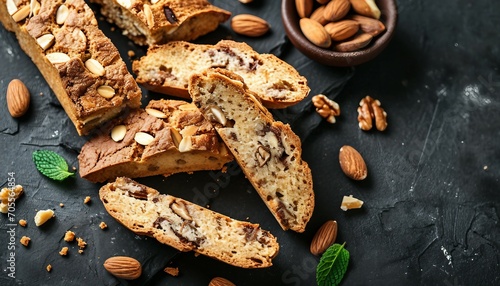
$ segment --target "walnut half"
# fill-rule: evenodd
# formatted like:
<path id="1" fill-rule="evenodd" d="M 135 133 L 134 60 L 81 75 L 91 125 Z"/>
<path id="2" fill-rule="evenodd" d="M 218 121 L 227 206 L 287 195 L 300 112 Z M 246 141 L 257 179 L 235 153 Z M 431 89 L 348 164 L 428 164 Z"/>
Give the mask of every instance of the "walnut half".
<path id="1" fill-rule="evenodd" d="M 335 117 L 340 115 L 340 108 L 338 104 L 334 101 L 322 94 L 319 94 L 312 97 L 312 102 L 315 107 L 318 114 L 327 120 L 327 122 L 334 124 L 336 121 Z"/>
<path id="2" fill-rule="evenodd" d="M 383 132 L 387 127 L 387 114 L 381 106 L 380 101 L 374 99 L 369 96 L 366 96 L 360 101 L 358 109 L 358 116 L 359 126 L 361 130 L 367 131 L 372 129 L 373 123 L 373 119 L 375 122 L 376 129 Z"/>

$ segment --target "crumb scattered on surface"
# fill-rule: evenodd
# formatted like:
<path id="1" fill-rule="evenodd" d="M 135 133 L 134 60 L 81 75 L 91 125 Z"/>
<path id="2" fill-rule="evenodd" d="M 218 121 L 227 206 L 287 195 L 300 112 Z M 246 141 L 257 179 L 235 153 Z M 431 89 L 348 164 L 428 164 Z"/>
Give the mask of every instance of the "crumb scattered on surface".
<path id="1" fill-rule="evenodd" d="M 78 252 L 79 254 L 83 254 L 84 251 L 81 249 L 79 249 Z"/>
<path id="2" fill-rule="evenodd" d="M 0 192 L 0 211 L 3 213 L 7 213 L 8 209 L 9 199 L 12 199 L 17 200 L 23 193 L 23 188 L 21 185 L 17 185 L 12 188 L 13 189 L 6 188 L 2 188 Z"/>
<path id="3" fill-rule="evenodd" d="M 69 248 L 67 247 L 63 247 L 59 253 L 61 256 L 66 256 L 68 252 Z"/>
<path id="4" fill-rule="evenodd" d="M 134 57 L 135 56 L 135 52 L 132 50 L 128 50 L 127 54 L 128 54 L 129 57 Z"/>
<path id="5" fill-rule="evenodd" d="M 46 267 L 46 271 L 49 272 L 51 272 L 52 268 L 51 264 L 48 264 Z"/>
<path id="6" fill-rule="evenodd" d="M 194 252 L 194 256 L 196 257 L 200 256 L 200 253 L 196 252 Z"/>
<path id="7" fill-rule="evenodd" d="M 115 27 L 111 27 L 110 29 L 113 33 L 116 29 Z"/>
<path id="8" fill-rule="evenodd" d="M 65 233 L 64 240 L 64 241 L 69 242 L 73 241 L 75 237 L 75 233 L 69 230 Z"/>
<path id="9" fill-rule="evenodd" d="M 50 219 L 56 216 L 53 210 L 52 209 L 48 209 L 46 210 L 41 210 L 37 212 L 34 219 L 36 226 L 40 226 L 47 222 Z"/>
<path id="10" fill-rule="evenodd" d="M 84 200 L 84 204 L 88 204 L 91 200 L 91 197 L 90 196 L 86 196 Z"/>
<path id="11" fill-rule="evenodd" d="M 176 277 L 179 275 L 179 269 L 176 267 L 167 267 L 164 269 L 164 273 L 165 272 L 170 275 Z"/>
<path id="12" fill-rule="evenodd" d="M 488 166 L 486 165 L 482 168 L 485 170 L 489 169 L 488 168 Z"/>
<path id="13" fill-rule="evenodd" d="M 84 249 L 85 248 L 87 244 L 83 239 L 84 238 L 77 237 L 79 238 L 76 238 L 78 245 L 80 249 Z"/>
<path id="14" fill-rule="evenodd" d="M 20 239 L 20 243 L 24 246 L 27 247 L 31 239 L 29 237 L 25 236 L 24 236 Z"/>
<path id="15" fill-rule="evenodd" d="M 100 228 L 104 230 L 105 229 L 108 227 L 106 223 L 105 222 L 101 222 L 99 225 Z"/>
<path id="16" fill-rule="evenodd" d="M 65 204 L 61 203 L 59 205 L 61 208 L 65 206 L 63 205 Z"/>
<path id="17" fill-rule="evenodd" d="M 27 225 L 27 221 L 23 219 L 20 219 L 19 221 L 19 225 L 23 227 L 25 227 Z"/>

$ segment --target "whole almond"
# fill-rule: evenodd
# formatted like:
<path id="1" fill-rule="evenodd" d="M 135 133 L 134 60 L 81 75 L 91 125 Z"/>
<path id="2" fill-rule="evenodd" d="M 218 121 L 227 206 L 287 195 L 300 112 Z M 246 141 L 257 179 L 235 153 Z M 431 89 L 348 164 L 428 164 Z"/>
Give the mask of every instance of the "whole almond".
<path id="1" fill-rule="evenodd" d="M 354 14 L 349 18 L 358 22 L 360 27 L 360 30 L 373 36 L 374 37 L 386 30 L 385 25 L 380 21 L 376 19 L 364 16 Z"/>
<path id="2" fill-rule="evenodd" d="M 220 277 L 215 277 L 209 282 L 209 286 L 235 286 L 235 284 L 228 280 L 224 278 Z"/>
<path id="3" fill-rule="evenodd" d="M 318 22 L 322 25 L 326 25 L 329 21 L 324 18 L 323 16 L 323 12 L 326 6 L 324 5 L 322 5 L 312 12 L 310 19 L 314 20 Z"/>
<path id="4" fill-rule="evenodd" d="M 11 116 L 15 118 L 19 117 L 25 114 L 29 108 L 30 102 L 30 94 L 28 89 L 21 80 L 17 79 L 13 79 L 9 84 L 7 88 L 6 99 L 8 109 Z"/>
<path id="5" fill-rule="evenodd" d="M 374 0 L 349 0 L 355 12 L 361 15 L 369 17 L 376 19 L 380 19 L 381 12 L 376 4 Z"/>
<path id="6" fill-rule="evenodd" d="M 133 258 L 125 256 L 114 256 L 116 257 L 111 257 L 106 260 L 103 265 L 106 270 L 116 277 L 128 280 L 136 279 L 141 276 L 142 268 L 140 262 Z"/>
<path id="7" fill-rule="evenodd" d="M 300 18 L 306 18 L 310 16 L 312 12 L 313 8 L 313 0 L 295 0 L 295 1 L 297 12 Z"/>
<path id="8" fill-rule="evenodd" d="M 332 40 L 335 41 L 341 41 L 346 39 L 354 35 L 358 32 L 359 28 L 359 23 L 353 20 L 341 20 L 343 21 L 336 22 L 332 22 L 325 25 L 325 29 L 329 34 L 330 35 Z"/>
<path id="9" fill-rule="evenodd" d="M 351 7 L 349 0 L 331 0 L 326 6 L 323 15 L 324 18 L 329 21 L 337 21 L 345 17 L 349 11 Z"/>
<path id="10" fill-rule="evenodd" d="M 335 242 L 337 235 L 337 222 L 333 220 L 329 220 L 322 225 L 318 230 L 314 236 L 311 243 L 310 248 L 310 252 L 314 255 L 321 255 L 330 246 Z"/>
<path id="11" fill-rule="evenodd" d="M 331 38 L 330 36 L 322 25 L 316 21 L 312 20 L 308 18 L 301 18 L 299 24 L 301 29 L 305 37 L 310 41 L 317 46 L 324 48 L 330 47 L 331 43 Z"/>
<path id="12" fill-rule="evenodd" d="M 367 167 L 365 162 L 363 158 L 359 152 L 355 149 L 348 145 L 346 145 L 340 148 L 339 157 L 339 161 L 342 171 L 350 178 L 354 180 L 364 180 L 367 176 Z"/>
<path id="13" fill-rule="evenodd" d="M 365 33 L 362 33 L 357 35 L 353 38 L 351 40 L 345 41 L 335 45 L 335 50 L 342 52 L 349 52 L 356 51 L 367 46 L 371 41 L 373 38 L 373 36 L 369 34 Z"/>
<path id="14" fill-rule="evenodd" d="M 253 15 L 247 14 L 241 14 L 233 17 L 231 21 L 231 27 L 235 33 L 251 37 L 258 37 L 263 35 L 269 31 L 270 27 L 267 21 L 259 17 Z"/>

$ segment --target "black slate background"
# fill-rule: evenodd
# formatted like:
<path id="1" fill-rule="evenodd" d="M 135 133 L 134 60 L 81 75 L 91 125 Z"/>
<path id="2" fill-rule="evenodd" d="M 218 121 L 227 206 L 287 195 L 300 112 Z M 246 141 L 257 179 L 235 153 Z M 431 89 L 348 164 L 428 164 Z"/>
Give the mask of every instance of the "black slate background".
<path id="1" fill-rule="evenodd" d="M 0 186 L 6 187 L 10 172 L 14 172 L 15 181 L 25 187 L 25 194 L 16 204 L 15 218 L 28 220 L 27 228 L 15 227 L 15 279 L 8 277 L 9 220 L 5 214 L 0 217 L 0 285 L 207 285 L 213 276 L 226 277 L 238 285 L 315 285 L 315 268 L 319 259 L 309 253 L 309 244 L 315 232 L 324 221 L 335 218 L 339 225 L 338 243 L 344 242 L 351 255 L 350 264 L 342 285 L 500 285 L 500 181 L 500 100 L 499 1 L 489 0 L 398 1 L 399 18 L 395 36 L 386 50 L 373 61 L 354 68 L 328 67 L 308 60 L 287 41 L 281 22 L 279 1 L 255 1 L 250 6 L 227 0 L 212 2 L 236 14 L 253 13 L 271 22 L 272 32 L 262 38 L 252 39 L 232 34 L 228 22 L 211 34 L 201 38 L 197 42 L 214 43 L 223 37 L 247 42 L 259 52 L 271 52 L 286 60 L 308 78 L 312 95 L 323 92 L 341 105 L 342 114 L 334 126 L 319 119 L 307 100 L 298 106 L 274 113 L 276 117 L 292 125 L 303 141 L 304 157 L 312 169 L 316 196 L 316 208 L 306 231 L 302 234 L 282 231 L 237 166 L 232 164 L 227 175 L 217 178 L 218 172 L 201 172 L 137 180 L 161 191 L 202 204 L 209 204 L 211 209 L 238 219 L 256 222 L 277 236 L 282 249 L 270 269 L 243 270 L 193 253 L 181 253 L 150 238 L 137 236 L 122 227 L 107 214 L 98 198 L 99 184 L 92 184 L 76 176 L 60 183 L 44 178 L 35 168 L 31 158 L 32 151 L 43 149 L 53 150 L 64 156 L 70 165 L 78 168 L 77 154 L 86 138 L 80 138 L 37 69 L 20 49 L 13 35 L 0 27 Z M 359 100 L 368 94 L 380 100 L 388 115 L 389 128 L 384 132 L 363 132 L 357 127 L 356 110 Z M 8 82 L 14 78 L 20 78 L 30 88 L 32 101 L 29 113 L 19 119 L 12 119 L 7 112 L 5 94 Z M 370 174 L 365 181 L 355 182 L 344 176 L 338 164 L 338 150 L 345 144 L 352 145 L 365 157 Z M 144 274 L 134 282 L 117 280 L 102 268 L 103 260 L 114 255 L 128 255 L 141 260 Z M 128 64 L 127 50 L 134 50 L 139 57 L 146 51 L 132 44 L 104 21 L 100 21 L 101 28 L 116 44 Z M 339 209 L 342 196 L 351 194 L 365 201 L 363 209 L 344 212 Z M 63 242 L 64 233 L 69 228 L 89 244 L 83 254 L 78 254 L 76 244 Z M 33 218 L 37 210 L 53 208 L 57 216 L 42 227 L 34 226 Z M 164 266 L 180 267 L 180 277 L 172 277 L 162 272 Z M 219 183 L 219 191 L 203 194 L 208 183 Z M 29 248 L 21 246 L 19 240 L 24 234 L 32 238 Z M 64 246 L 71 248 L 68 257 L 59 256 L 58 251 Z M 161 96 L 145 92 L 144 102 Z M 83 198 L 88 195 L 92 197 L 91 205 L 83 205 Z M 104 220 L 110 228 L 103 231 L 97 225 Z M 47 264 L 54 266 L 51 273 L 44 271 Z"/>

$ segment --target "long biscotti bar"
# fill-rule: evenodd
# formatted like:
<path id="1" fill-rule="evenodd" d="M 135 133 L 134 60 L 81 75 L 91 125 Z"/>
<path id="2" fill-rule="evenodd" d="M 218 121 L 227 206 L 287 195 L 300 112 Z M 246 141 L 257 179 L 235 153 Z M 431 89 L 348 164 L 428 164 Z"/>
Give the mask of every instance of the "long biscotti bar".
<path id="1" fill-rule="evenodd" d="M 109 120 L 128 108 L 136 108 L 140 106 L 141 92 L 134 79 L 128 71 L 116 48 L 97 26 L 97 22 L 92 11 L 83 0 L 42 0 L 42 2 L 25 0 L 0 0 L 0 20 L 7 29 L 15 33 L 21 47 L 34 62 L 62 105 L 80 135 L 87 134 L 100 124 Z"/>
<path id="2" fill-rule="evenodd" d="M 123 34 L 127 36 L 137 44 L 142 45 L 149 45 L 165 43 L 169 41 L 178 40 L 190 41 L 215 30 L 219 25 L 229 19 L 231 14 L 227 11 L 212 5 L 207 0 L 153 0 L 149 1 L 139 0 L 92 0 L 90 1 L 101 5 L 101 13 L 111 22 L 115 24 L 123 30 Z"/>
<path id="3" fill-rule="evenodd" d="M 279 253 L 279 245 L 276 239 L 270 232 L 263 230 L 256 224 L 235 220 L 182 199 L 167 195 L 163 195 L 153 189 L 138 183 L 128 178 L 120 177 L 113 182 L 102 187 L 99 192 L 100 198 L 109 214 L 126 227 L 135 233 L 153 237 L 160 242 L 171 246 L 181 251 L 193 251 L 219 260 L 232 265 L 245 268 L 264 268 L 272 265 L 272 259 Z"/>
<path id="4" fill-rule="evenodd" d="M 241 77 L 222 69 L 210 69 L 201 74 L 192 75 L 189 85 L 189 89 L 193 102 L 214 125 L 216 130 L 233 154 L 248 179 L 257 191 L 284 230 L 290 229 L 299 232 L 303 232 L 312 214 L 314 207 L 314 197 L 311 171 L 307 163 L 301 159 L 301 141 L 293 132 L 289 126 L 278 121 L 274 121 L 272 116 L 247 87 L 243 82 Z"/>
<path id="5" fill-rule="evenodd" d="M 102 182 L 124 176 L 132 178 L 205 170 L 219 170 L 228 162 L 234 159 L 212 126 L 192 103 L 176 100 L 151 100 L 146 108 L 133 110 L 125 117 L 117 118 L 101 133 L 89 140 L 82 148 L 78 157 L 80 176 L 93 182 Z"/>
<path id="6" fill-rule="evenodd" d="M 272 108 L 283 108 L 297 103 L 304 99 L 310 91 L 306 78 L 300 75 L 292 66 L 272 54 L 259 54 L 245 43 L 223 40 L 215 45 L 205 45 L 182 42 L 173 42 L 163 45 L 150 47 L 146 55 L 139 60 L 133 62 L 133 70 L 136 75 L 137 82 L 154 91 L 171 95 L 189 98 L 188 89 L 189 78 L 193 74 L 200 73 L 209 68 L 219 67 L 232 71 L 242 77 L 251 91 L 255 92 L 265 106 Z"/>

